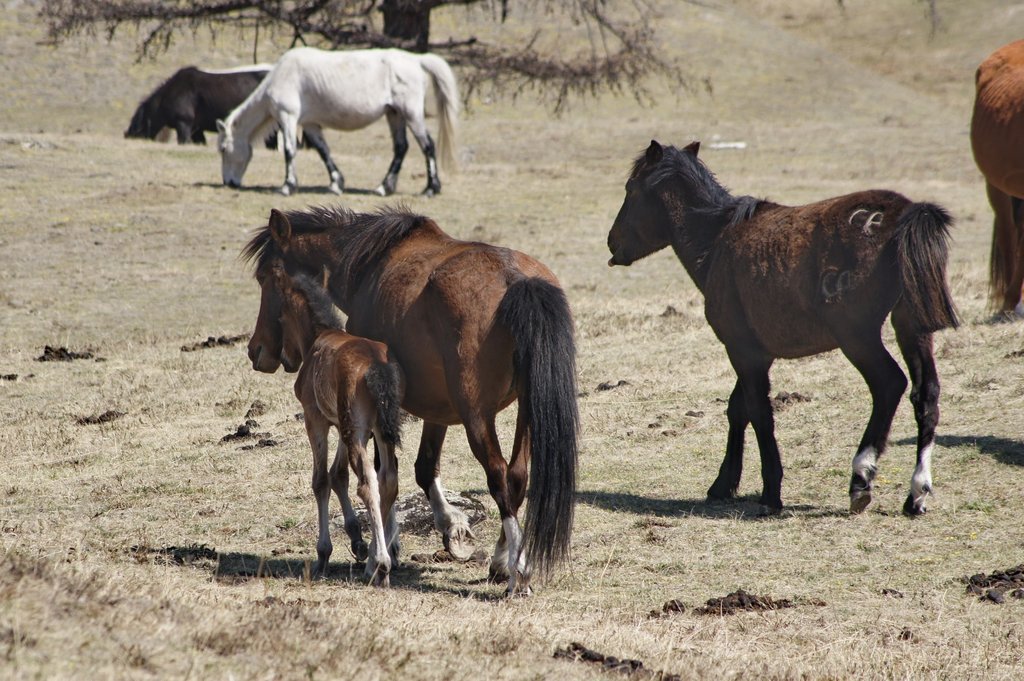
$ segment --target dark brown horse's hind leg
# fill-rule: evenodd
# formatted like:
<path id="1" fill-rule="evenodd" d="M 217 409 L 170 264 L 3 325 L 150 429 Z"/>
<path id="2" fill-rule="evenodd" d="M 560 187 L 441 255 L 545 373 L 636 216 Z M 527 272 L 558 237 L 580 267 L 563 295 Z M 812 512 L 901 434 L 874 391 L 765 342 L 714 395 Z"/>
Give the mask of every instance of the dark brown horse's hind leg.
<path id="1" fill-rule="evenodd" d="M 842 351 L 862 375 L 872 396 L 873 403 L 871 416 L 853 460 L 850 487 L 850 512 L 856 514 L 862 512 L 872 501 L 871 493 L 877 470 L 877 462 L 885 450 L 889 432 L 899 401 L 906 389 L 907 378 L 882 343 L 879 329 L 865 332 L 848 332 L 837 337 L 848 339 L 841 346 Z"/>
<path id="2" fill-rule="evenodd" d="M 428 499 L 432 510 L 436 529 L 441 532 L 444 548 L 457 560 L 467 560 L 471 557 L 474 547 L 473 542 L 474 536 L 469 527 L 468 519 L 464 513 L 447 502 L 440 480 L 440 454 L 447 430 L 446 426 L 425 421 L 414 467 L 417 484 L 422 488 Z"/>
<path id="3" fill-rule="evenodd" d="M 769 512 L 776 513 L 782 510 L 781 490 L 783 471 L 780 454 L 774 432 L 774 417 L 769 397 L 770 387 L 769 372 L 773 359 L 759 354 L 755 356 L 741 354 L 727 347 L 730 359 L 738 375 L 738 384 L 742 385 L 743 399 L 747 417 L 753 427 L 758 441 L 762 472 L 763 488 L 760 503 Z M 730 419 L 730 443 L 733 433 L 733 423 Z"/>
<path id="4" fill-rule="evenodd" d="M 737 380 L 729 400 L 727 411 L 729 426 L 728 438 L 726 452 L 717 478 L 707 492 L 707 496 L 711 499 L 731 499 L 736 496 L 742 473 L 745 431 L 750 421 L 747 414 L 741 382 Z"/>
<path id="5" fill-rule="evenodd" d="M 926 512 L 925 499 L 932 492 L 931 457 L 935 442 L 935 432 L 939 419 L 939 404 L 940 386 L 933 354 L 932 333 L 920 333 L 915 328 L 902 303 L 893 310 L 892 321 L 900 348 L 909 370 L 912 382 L 910 397 L 913 406 L 918 427 L 917 446 L 917 461 L 911 481 L 911 488 L 903 508 L 904 513 L 912 517 Z"/>
<path id="6" fill-rule="evenodd" d="M 518 413 L 512 454 L 506 473 L 508 490 L 513 516 L 517 516 L 526 495 L 528 479 L 528 467 L 531 454 L 529 433 L 526 410 L 520 409 Z M 508 543 L 503 526 L 489 565 L 488 580 L 494 583 L 502 583 L 509 579 L 508 561 Z"/>

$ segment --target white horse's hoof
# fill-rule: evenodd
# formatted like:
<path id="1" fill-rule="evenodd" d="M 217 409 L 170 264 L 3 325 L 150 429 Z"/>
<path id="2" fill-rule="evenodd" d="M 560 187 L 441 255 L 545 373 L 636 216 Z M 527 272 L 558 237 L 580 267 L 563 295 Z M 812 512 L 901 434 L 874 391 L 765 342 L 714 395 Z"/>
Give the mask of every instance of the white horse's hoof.
<path id="1" fill-rule="evenodd" d="M 328 188 L 330 192 L 336 195 L 342 195 L 343 193 L 342 188 L 335 184 L 331 184 Z"/>
<path id="2" fill-rule="evenodd" d="M 382 184 L 374 190 L 375 194 L 379 196 L 384 197 L 388 195 L 388 193 L 384 185 Z"/>
<path id="3" fill-rule="evenodd" d="M 284 185 L 279 188 L 278 192 L 283 196 L 287 196 L 291 195 L 292 191 L 291 187 L 287 185 Z"/>

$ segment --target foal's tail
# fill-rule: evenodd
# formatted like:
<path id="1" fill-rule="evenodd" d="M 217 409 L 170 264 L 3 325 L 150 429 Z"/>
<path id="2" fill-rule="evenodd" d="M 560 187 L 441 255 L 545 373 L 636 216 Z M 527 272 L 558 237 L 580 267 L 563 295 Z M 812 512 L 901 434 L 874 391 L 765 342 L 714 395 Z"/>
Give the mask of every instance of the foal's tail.
<path id="1" fill-rule="evenodd" d="M 529 566 L 542 577 L 558 564 L 568 558 L 574 513 L 579 425 L 573 321 L 566 297 L 560 288 L 540 278 L 524 278 L 510 285 L 496 312 L 497 322 L 509 329 L 515 344 L 513 361 L 519 400 L 519 411 L 527 414 L 528 434 L 532 461 L 528 491 L 528 504 L 524 524 L 523 548 Z"/>
<path id="2" fill-rule="evenodd" d="M 377 406 L 377 424 L 381 435 L 385 442 L 392 446 L 401 446 L 401 440 L 400 403 L 402 398 L 402 374 L 398 364 L 392 361 L 385 363 L 376 363 L 372 365 L 365 375 L 365 383 Z"/>
<path id="3" fill-rule="evenodd" d="M 949 227 L 954 223 L 951 215 L 941 206 L 928 203 L 916 203 L 908 206 L 900 216 L 897 230 L 898 236 L 898 258 L 903 286 L 903 292 L 916 323 L 922 331 L 931 332 L 959 325 L 957 313 L 946 282 L 946 266 L 948 258 Z"/>
<path id="4" fill-rule="evenodd" d="M 439 128 L 438 153 L 441 165 L 446 170 L 454 171 L 457 167 L 455 152 L 456 143 L 455 139 L 459 112 L 459 96 L 457 84 L 454 74 L 446 61 L 437 55 L 427 53 L 419 55 L 421 66 L 432 78 L 440 123 Z"/>

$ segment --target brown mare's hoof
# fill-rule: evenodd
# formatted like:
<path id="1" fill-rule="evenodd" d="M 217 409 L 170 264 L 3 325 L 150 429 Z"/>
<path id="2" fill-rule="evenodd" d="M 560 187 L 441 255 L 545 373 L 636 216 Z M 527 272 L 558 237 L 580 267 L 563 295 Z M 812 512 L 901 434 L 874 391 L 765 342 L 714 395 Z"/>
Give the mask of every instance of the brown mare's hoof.
<path id="1" fill-rule="evenodd" d="M 367 544 L 361 540 L 359 541 L 353 541 L 351 545 L 352 553 L 357 562 L 365 562 L 368 558 L 369 553 Z"/>
<path id="2" fill-rule="evenodd" d="M 864 490 L 866 491 L 858 492 L 851 496 L 850 507 L 850 515 L 856 515 L 862 513 L 872 501 L 872 497 L 870 491 Z"/>
<path id="3" fill-rule="evenodd" d="M 924 514 L 928 511 L 924 505 L 924 501 L 923 497 L 920 503 L 915 503 L 914 500 L 913 495 L 908 495 L 903 507 L 903 513 L 910 517 L 917 517 Z"/>
<path id="4" fill-rule="evenodd" d="M 465 562 L 472 558 L 474 551 L 474 535 L 467 527 L 463 530 L 456 530 L 451 534 L 445 534 L 443 537 L 443 543 L 444 547 L 456 561 Z"/>

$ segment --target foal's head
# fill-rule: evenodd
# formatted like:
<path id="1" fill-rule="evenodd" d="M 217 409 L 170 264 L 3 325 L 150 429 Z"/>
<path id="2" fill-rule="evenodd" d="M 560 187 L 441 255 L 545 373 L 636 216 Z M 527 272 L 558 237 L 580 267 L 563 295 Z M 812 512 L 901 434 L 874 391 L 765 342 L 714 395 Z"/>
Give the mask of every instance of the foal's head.
<path id="1" fill-rule="evenodd" d="M 224 184 L 234 188 L 240 187 L 243 176 L 252 157 L 253 150 L 250 141 L 243 136 L 239 137 L 234 134 L 234 127 L 229 115 L 228 122 L 217 120 L 216 124 L 218 132 L 217 147 L 222 159 L 222 179 Z"/>
<path id="2" fill-rule="evenodd" d="M 628 265 L 665 247 L 670 244 L 669 212 L 683 207 L 669 205 L 657 185 L 664 179 L 664 173 L 655 172 L 663 166 L 666 150 L 657 142 L 653 140 L 648 148 L 635 162 L 625 186 L 626 196 L 608 236 L 608 248 L 612 255 L 608 262 L 609 266 Z M 680 150 L 669 148 L 672 153 L 692 156 L 695 162 L 700 142 L 694 142 Z"/>

